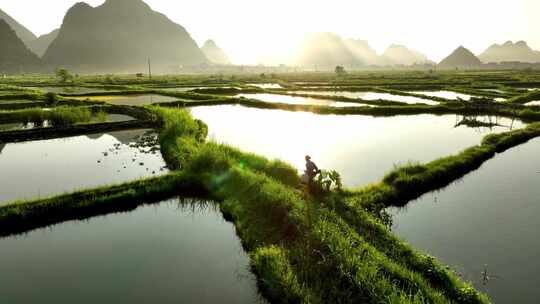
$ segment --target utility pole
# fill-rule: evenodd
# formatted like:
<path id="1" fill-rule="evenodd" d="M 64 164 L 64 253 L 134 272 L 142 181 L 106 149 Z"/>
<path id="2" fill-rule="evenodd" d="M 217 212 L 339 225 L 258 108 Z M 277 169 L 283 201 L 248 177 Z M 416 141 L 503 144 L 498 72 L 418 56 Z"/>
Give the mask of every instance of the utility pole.
<path id="1" fill-rule="evenodd" d="M 150 81 L 152 78 L 151 63 L 151 61 L 149 57 L 148 60 L 148 70 Z"/>

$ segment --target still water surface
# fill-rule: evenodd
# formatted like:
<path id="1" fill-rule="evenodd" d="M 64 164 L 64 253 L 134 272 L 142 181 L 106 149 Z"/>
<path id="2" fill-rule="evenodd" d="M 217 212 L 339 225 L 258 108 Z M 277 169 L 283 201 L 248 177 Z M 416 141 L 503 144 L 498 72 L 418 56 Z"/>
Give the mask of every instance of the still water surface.
<path id="1" fill-rule="evenodd" d="M 540 106 L 540 100 L 538 101 L 532 101 L 525 104 L 527 106 Z"/>
<path id="2" fill-rule="evenodd" d="M 239 94 L 235 97 L 242 97 L 250 99 L 255 99 L 266 102 L 273 103 L 280 103 L 300 105 L 317 105 L 322 106 L 345 107 L 355 107 L 366 106 L 365 104 L 357 103 L 345 102 L 341 102 L 323 99 L 308 97 L 292 96 L 276 94 L 260 93 L 255 94 Z"/>
<path id="3" fill-rule="evenodd" d="M 156 148 L 147 142 L 143 146 L 143 141 L 155 137 L 150 130 L 131 130 L 56 139 L 4 144 L 0 142 L 0 205 L 14 200 L 40 198 L 72 191 L 114 183 L 119 183 L 140 178 L 154 176 L 165 172 L 165 164 L 160 152 Z"/>
<path id="4" fill-rule="evenodd" d="M 37 128 L 52 127 L 52 125 L 49 120 L 45 120 L 41 126 L 37 126 L 33 123 L 23 123 L 19 122 L 15 123 L 3 123 L 5 124 L 0 123 L 0 131 L 26 130 Z M 107 118 L 106 121 L 99 121 L 95 119 L 89 122 L 90 123 L 116 122 L 122 122 L 135 120 L 136 119 L 128 115 L 118 114 L 107 114 Z"/>
<path id="5" fill-rule="evenodd" d="M 538 241 L 540 217 L 540 138 L 496 156 L 483 165 L 480 169 L 468 175 L 460 181 L 439 192 L 429 193 L 402 209 L 393 208 L 389 210 L 394 214 L 394 231 L 416 248 L 435 256 L 461 273 L 465 279 L 473 282 L 477 288 L 488 293 L 495 303 L 538 303 L 539 292 L 538 287 L 540 268 L 540 245 Z M 490 280 L 484 280 L 483 274 L 486 270 Z"/>
<path id="6" fill-rule="evenodd" d="M 172 199 L 155 205 L 141 207 L 129 213 L 107 215 L 82 222 L 68 222 L 19 236 L 0 239 L 0 295 L 2 303 L 84 304 L 109 303 L 260 303 L 254 276 L 249 270 L 249 260 L 235 234 L 234 225 L 224 221 L 221 214 L 212 203 Z"/>
<path id="7" fill-rule="evenodd" d="M 44 86 L 46 87 L 25 87 L 28 89 L 38 90 L 48 92 L 60 94 L 83 94 L 95 92 L 101 92 L 112 91 L 110 90 L 101 88 L 79 87 L 62 86 L 56 87 L 50 87 Z"/>
<path id="8" fill-rule="evenodd" d="M 150 95 L 114 95 L 106 96 L 108 95 L 98 96 L 78 97 L 75 99 L 84 100 L 101 101 L 109 103 L 115 105 L 147 105 L 156 103 L 160 103 L 173 102 L 179 100 L 179 98 L 159 95 L 152 94 Z"/>
<path id="9" fill-rule="evenodd" d="M 280 84 L 276 83 L 249 83 L 248 86 L 252 86 L 261 88 L 266 89 L 279 89 L 283 88 Z"/>
<path id="10" fill-rule="evenodd" d="M 341 96 L 349 98 L 354 98 L 373 101 L 374 100 L 385 100 L 392 101 L 401 102 L 409 104 L 419 104 L 421 103 L 431 105 L 437 105 L 438 102 L 428 99 L 411 96 L 405 96 L 392 94 L 388 93 L 372 92 L 358 92 L 336 91 L 293 91 L 289 93 L 308 94 L 320 95 L 331 96 Z"/>
<path id="11" fill-rule="evenodd" d="M 486 134 L 505 131 L 523 126 L 522 122 L 492 118 L 492 123 L 498 123 L 498 126 L 470 128 L 463 124 L 463 118 L 452 115 L 439 116 L 427 115 L 384 117 L 374 117 L 358 115 L 320 115 L 304 112 L 289 112 L 277 110 L 264 110 L 234 106 L 193 107 L 192 114 L 208 124 L 210 138 L 216 141 L 225 143 L 272 158 L 278 158 L 292 164 L 301 171 L 305 169 L 304 156 L 309 153 L 321 168 L 339 171 L 346 186 L 358 186 L 378 181 L 397 164 L 413 161 L 426 162 L 456 153 L 471 146 L 479 144 Z M 477 117 L 479 121 L 488 122 L 488 117 Z"/>
<path id="12" fill-rule="evenodd" d="M 441 90 L 442 91 L 420 91 L 412 92 L 410 93 L 420 94 L 428 96 L 437 97 L 443 98 L 451 100 L 457 100 L 458 98 L 464 100 L 470 100 L 473 96 L 468 94 L 458 93 L 457 92 Z"/>

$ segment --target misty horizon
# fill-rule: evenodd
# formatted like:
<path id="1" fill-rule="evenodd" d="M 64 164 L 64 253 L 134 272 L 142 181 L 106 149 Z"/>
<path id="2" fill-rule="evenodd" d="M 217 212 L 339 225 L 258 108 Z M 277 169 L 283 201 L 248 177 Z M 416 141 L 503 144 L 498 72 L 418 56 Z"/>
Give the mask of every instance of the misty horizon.
<path id="1" fill-rule="evenodd" d="M 342 3 L 327 7 L 320 3 L 310 3 L 310 10 L 302 15 L 302 6 L 296 3 L 281 7 L 278 3 L 262 12 L 260 8 L 244 1 L 237 1 L 232 4 L 213 3 L 214 10 L 208 11 L 209 3 L 185 3 L 177 4 L 159 0 L 145 1 L 153 10 L 164 14 L 174 22 L 183 25 L 200 47 L 209 39 L 215 40 L 230 58 L 233 64 L 278 63 L 291 54 L 302 39 L 310 33 L 331 32 L 346 38 L 365 40 L 380 55 L 391 45 L 402 45 L 425 54 L 431 60 L 437 63 L 461 45 L 478 55 L 495 43 L 502 44 L 508 41 L 526 41 L 531 48 L 540 50 L 538 28 L 532 15 L 535 9 L 540 9 L 540 4 L 527 0 L 511 3 L 468 3 L 464 0 L 435 6 L 421 0 L 401 4 L 388 1 L 384 3 L 367 3 L 361 11 L 359 5 Z M 26 0 L 16 2 L 0 0 L 0 8 L 38 36 L 48 33 L 60 27 L 65 13 L 76 1 L 68 0 L 51 3 L 37 3 Z M 104 0 L 85 1 L 93 7 L 102 5 Z M 433 34 L 440 34 L 443 38 L 433 42 Z M 365 8 L 377 13 L 367 14 Z M 489 9 L 489 14 L 477 13 Z M 395 8 L 390 12 L 385 6 Z M 442 16 L 439 11 L 446 11 Z M 298 17 L 303 21 L 298 24 Z M 500 22 L 502 17 L 507 22 Z"/>

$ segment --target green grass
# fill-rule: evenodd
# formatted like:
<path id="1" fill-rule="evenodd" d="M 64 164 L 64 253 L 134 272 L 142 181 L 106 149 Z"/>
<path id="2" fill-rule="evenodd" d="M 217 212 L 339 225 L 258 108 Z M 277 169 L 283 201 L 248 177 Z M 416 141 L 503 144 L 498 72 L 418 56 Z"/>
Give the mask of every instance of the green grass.
<path id="1" fill-rule="evenodd" d="M 339 302 L 353 299 L 375 301 L 401 301 L 415 303 L 425 301 L 435 303 L 449 303 L 443 294 L 450 294 L 443 285 L 438 285 L 442 290 L 435 288 L 418 273 L 392 260 L 367 242 L 333 212 L 314 213 L 311 220 L 306 217 L 308 203 L 301 189 L 288 186 L 280 182 L 280 175 L 272 176 L 251 163 L 238 161 L 238 157 L 230 155 L 231 148 L 221 148 L 215 144 L 202 145 L 199 151 L 192 156 L 192 162 L 186 169 L 191 172 L 199 172 L 201 179 L 213 197 L 223 201 L 222 209 L 227 216 L 234 221 L 244 245 L 249 252 L 256 252 L 262 246 L 282 246 L 289 254 L 290 264 L 283 260 L 283 255 L 279 255 L 281 260 L 277 265 L 290 269 L 287 265 L 300 265 L 304 267 L 292 267 L 294 275 L 287 275 L 282 278 L 288 280 L 294 293 L 281 285 L 285 290 L 276 290 L 280 285 L 276 283 L 275 273 L 268 270 L 266 264 L 254 264 L 257 273 L 271 275 L 271 279 L 262 278 L 262 284 L 274 294 L 280 294 L 288 297 L 303 296 L 302 302 L 320 298 L 324 302 Z M 468 284 L 457 287 L 452 285 L 455 299 L 462 297 L 465 303 L 486 303 L 485 298 L 477 293 Z M 351 244 L 363 244 L 363 248 L 371 253 L 364 259 L 358 261 L 359 251 Z M 331 279 L 324 275 L 330 272 L 334 274 Z M 299 253 L 307 248 L 317 250 Z M 293 282 L 298 282 L 304 289 L 298 289 L 298 283 Z M 257 266 L 266 267 L 257 271 Z M 396 280 L 402 282 L 395 287 Z M 355 279 L 349 280 L 354 273 Z M 456 279 L 448 281 L 455 283 Z"/>
<path id="2" fill-rule="evenodd" d="M 15 111 L 4 112 L 0 112 L 0 123 L 22 123 L 26 124 L 30 123 L 34 124 L 35 128 L 27 130 L 13 130 L 0 132 L 0 141 L 7 142 L 23 141 L 54 138 L 101 132 L 114 131 L 130 129 L 153 128 L 160 125 L 155 114 L 147 109 L 138 107 L 106 106 L 74 107 L 59 106 L 46 111 L 40 108 L 34 108 Z M 130 116 L 136 118 L 135 120 L 116 122 L 108 122 L 108 114 L 121 114 Z M 48 122 L 48 128 L 43 128 L 44 122 Z"/>
<path id="3" fill-rule="evenodd" d="M 262 291 L 268 292 L 269 298 L 284 298 L 292 301 L 318 303 L 360 301 L 372 302 L 431 303 L 449 303 L 458 296 L 469 297 L 463 303 L 484 303 L 483 297 L 464 284 L 466 292 L 456 293 L 458 280 L 448 280 L 450 286 L 435 284 L 423 273 L 375 246 L 337 213 L 319 205 L 317 197 L 307 196 L 301 187 L 294 169 L 278 161 L 273 161 L 226 146 L 204 142 L 206 131 L 205 125 L 191 118 L 188 111 L 147 107 L 160 118 L 160 139 L 164 156 L 173 167 L 177 166 L 182 171 L 164 177 L 96 189 L 33 202 L 22 202 L 0 208 L 0 229 L 10 234 L 71 219 L 80 219 L 103 213 L 130 210 L 143 203 L 162 199 L 168 195 L 192 191 L 222 201 L 221 208 L 225 215 L 234 222 L 243 245 L 253 258 L 252 265 L 259 278 Z"/>
<path id="4" fill-rule="evenodd" d="M 540 99 L 540 90 L 535 90 L 537 91 L 531 91 L 515 97 L 507 101 L 510 103 L 519 104 L 523 104 Z"/>
<path id="5" fill-rule="evenodd" d="M 88 123 L 94 118 L 94 114 L 90 108 L 75 107 L 71 107 L 61 106 L 63 107 L 58 107 L 45 111 L 40 108 L 34 108 L 10 112 L 4 113 L 0 113 L 0 121 L 16 121 L 26 123 L 32 123 L 38 126 L 42 126 L 45 121 L 48 121 L 52 126 L 63 127 L 70 126 L 79 123 Z"/>
<path id="6" fill-rule="evenodd" d="M 8 236 L 70 220 L 81 220 L 103 214 L 115 212 L 124 212 L 132 210 L 141 204 L 157 202 L 175 195 L 200 196 L 206 193 L 193 177 L 183 173 L 174 172 L 165 176 L 126 183 L 121 185 L 107 186 L 33 201 L 19 201 L 0 207 L 0 236 Z"/>
<path id="7" fill-rule="evenodd" d="M 287 111 L 311 112 L 312 113 L 328 115 L 363 115 L 377 117 L 384 117 L 408 115 L 430 114 L 439 115 L 451 114 L 466 115 L 488 115 L 520 119 L 526 121 L 536 121 L 540 120 L 540 108 L 527 107 L 519 105 L 514 105 L 507 103 L 497 103 L 484 101 L 460 103 L 462 102 L 449 102 L 437 105 L 415 104 L 408 104 L 397 102 L 388 102 L 393 105 L 381 105 L 374 107 L 366 106 L 362 106 L 361 103 L 377 103 L 380 101 L 355 101 L 360 106 L 340 107 L 313 105 L 299 105 L 295 104 L 266 102 L 255 99 L 227 97 L 222 96 L 212 99 L 197 101 L 184 101 L 156 104 L 157 106 L 171 108 L 228 105 L 239 105 L 252 108 L 263 109 L 271 109 Z M 347 97 L 325 96 L 322 98 L 337 101 L 345 101 L 349 102 Z M 306 94 L 301 96 L 308 96 L 320 98 L 319 96 Z"/>
<path id="8" fill-rule="evenodd" d="M 131 112 L 138 115 L 159 129 L 159 140 L 163 156 L 173 173 L 161 177 L 83 191 L 31 202 L 20 202 L 0 208 L 0 235 L 9 235 L 69 220 L 85 219 L 99 214 L 128 211 L 141 204 L 157 202 L 177 194 L 202 196 L 217 200 L 225 217 L 233 222 L 244 247 L 250 255 L 252 268 L 257 275 L 260 290 L 273 302 L 300 303 L 489 303 L 488 299 L 457 276 L 434 258 L 421 254 L 396 237 L 387 228 L 384 207 L 405 205 L 412 198 L 444 186 L 470 172 L 495 155 L 540 135 L 540 123 L 531 124 L 525 129 L 487 136 L 480 145 L 469 148 L 458 154 L 425 164 L 408 164 L 389 173 L 380 183 L 362 189 L 316 195 L 308 194 L 300 183 L 296 169 L 285 163 L 244 152 L 229 146 L 206 141 L 207 127 L 203 122 L 193 119 L 188 111 L 160 106 L 140 107 L 107 107 L 108 111 Z M 225 90 L 217 89 L 208 94 L 189 93 L 174 95 L 193 100 L 184 104 L 220 104 L 235 103 L 264 109 L 273 108 L 296 111 L 310 111 L 327 114 L 352 114 L 383 115 L 409 115 L 423 113 L 443 114 L 450 113 L 481 113 L 540 120 L 536 110 L 511 105 L 489 106 L 447 104 L 436 106 L 409 105 L 405 106 L 359 107 L 352 109 L 338 109 L 265 103 L 260 101 L 214 95 Z M 426 86 L 468 86 L 476 88 L 487 85 L 509 83 L 519 77 L 536 79 L 536 75 L 518 73 L 507 75 L 472 73 L 406 73 L 354 74 L 339 80 L 339 85 L 354 87 L 362 83 L 385 87 L 418 87 L 427 82 Z M 199 77 L 163 77 L 147 85 L 171 85 L 187 79 L 196 83 L 224 83 L 224 79 Z M 295 75 L 279 76 L 283 84 L 304 78 L 314 82 L 323 80 L 335 82 L 331 75 Z M 114 80 L 135 90 L 147 81 L 126 77 Z M 0 117 L 42 115 L 40 111 L 30 110 L 25 113 L 0 113 Z M 81 80 L 95 85 L 104 80 L 95 75 Z M 241 81 L 254 81 L 257 76 L 241 76 Z"/>

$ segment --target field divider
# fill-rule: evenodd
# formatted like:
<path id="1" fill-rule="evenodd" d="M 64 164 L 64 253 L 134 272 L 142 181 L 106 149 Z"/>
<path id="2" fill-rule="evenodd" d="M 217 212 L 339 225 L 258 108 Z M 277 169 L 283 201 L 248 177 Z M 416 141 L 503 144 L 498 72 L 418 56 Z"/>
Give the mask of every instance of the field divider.
<path id="1" fill-rule="evenodd" d="M 189 197 L 204 197 L 206 192 L 203 186 L 192 176 L 185 173 L 174 172 L 163 176 L 139 180 L 118 185 L 107 186 L 65 194 L 48 198 L 29 201 L 19 201 L 0 207 L 0 236 L 4 237 L 18 234 L 72 220 L 82 220 L 97 216 L 118 212 L 126 212 L 136 209 L 139 205 L 154 203 L 178 195 Z"/>

